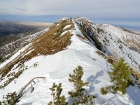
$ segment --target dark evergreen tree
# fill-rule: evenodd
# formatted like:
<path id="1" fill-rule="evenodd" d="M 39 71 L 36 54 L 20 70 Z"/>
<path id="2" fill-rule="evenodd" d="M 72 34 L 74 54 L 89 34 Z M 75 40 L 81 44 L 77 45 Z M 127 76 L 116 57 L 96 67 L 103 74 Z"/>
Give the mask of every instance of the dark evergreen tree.
<path id="1" fill-rule="evenodd" d="M 107 94 L 107 90 L 106 89 L 102 87 L 100 90 L 100 91 L 103 95 Z"/>
<path id="2" fill-rule="evenodd" d="M 52 91 L 53 101 L 51 101 L 47 104 L 50 105 L 67 105 L 66 99 L 65 96 L 61 96 L 62 89 L 62 85 L 60 82 L 59 85 L 56 85 L 54 82 L 53 85 L 50 89 Z"/>
<path id="3" fill-rule="evenodd" d="M 14 93 L 9 93 L 5 96 L 2 98 L 4 99 L 1 103 L 0 101 L 0 105 L 16 105 L 17 102 L 19 102 L 19 98 L 20 98 L 17 94 L 16 92 L 12 92 Z"/>
<path id="4" fill-rule="evenodd" d="M 3 59 L 1 55 L 0 56 L 0 63 L 3 62 Z"/>
<path id="5" fill-rule="evenodd" d="M 114 68 L 113 71 L 107 73 L 110 75 L 110 81 L 114 83 L 113 84 L 112 86 L 109 86 L 105 88 L 101 88 L 101 93 L 103 93 L 103 94 L 109 91 L 114 92 L 112 93 L 117 93 L 117 91 L 119 91 L 123 93 L 124 95 L 126 92 L 126 88 L 130 86 L 131 86 L 135 85 L 133 83 L 133 81 L 130 76 L 131 72 L 130 74 L 130 68 L 127 63 L 125 63 L 123 58 L 122 59 L 121 57 L 119 61 L 115 61 L 113 65 Z"/>
<path id="6" fill-rule="evenodd" d="M 73 105 L 80 105 L 78 104 L 85 105 L 93 105 L 93 98 L 96 98 L 93 96 L 88 94 L 85 90 L 86 89 L 82 87 L 85 86 L 89 84 L 89 82 L 83 82 L 83 80 L 81 79 L 84 73 L 82 68 L 83 67 L 79 66 L 74 70 L 74 74 L 70 74 L 69 77 L 69 81 L 73 83 L 75 88 L 75 91 L 73 92 L 70 91 L 68 92 L 71 97 L 75 98 L 75 102 L 74 100 Z"/>

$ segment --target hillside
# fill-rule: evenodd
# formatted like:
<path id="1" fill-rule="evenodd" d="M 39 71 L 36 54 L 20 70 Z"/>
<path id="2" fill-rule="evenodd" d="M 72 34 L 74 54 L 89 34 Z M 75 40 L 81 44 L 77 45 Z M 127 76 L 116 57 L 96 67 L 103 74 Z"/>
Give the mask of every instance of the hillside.
<path id="1" fill-rule="evenodd" d="M 30 43 L 32 40 L 41 35 L 53 24 L 51 23 L 34 22 L 22 22 L 6 21 L 1 21 L 0 24 L 0 63 L 4 62 L 4 61 L 10 57 L 17 51 L 21 48 Z"/>
<path id="2" fill-rule="evenodd" d="M 52 26 L 43 34 L 33 40 L 27 45 L 18 51 L 11 57 L 0 65 L 0 101 L 4 100 L 3 99 L 3 95 L 10 93 L 16 92 L 19 97 L 19 102 L 15 103 L 18 105 L 45 105 L 52 100 L 51 92 L 49 88 L 52 87 L 52 83 L 62 83 L 63 90 L 62 94 L 66 96 L 66 100 L 68 101 L 68 105 L 72 105 L 73 99 L 68 95 L 68 91 L 74 91 L 74 87 L 68 80 L 69 76 L 78 65 L 82 66 L 84 73 L 82 80 L 90 82 L 85 88 L 89 94 L 93 95 L 97 98 L 94 99 L 95 105 L 139 105 L 140 101 L 139 99 L 140 95 L 140 90 L 137 85 L 128 87 L 125 96 L 121 92 L 117 92 L 117 94 L 109 93 L 106 95 L 102 95 L 100 92 L 100 88 L 105 87 L 111 85 L 110 78 L 107 71 L 112 71 L 113 67 L 111 62 L 109 62 L 110 59 L 114 61 L 122 57 L 124 58 L 126 62 L 130 65 L 131 69 L 139 75 L 140 71 L 140 54 L 139 50 L 140 48 L 139 44 L 140 40 L 140 36 L 138 34 L 132 33 L 121 28 L 109 25 L 103 24 L 96 24 L 84 18 L 65 19 L 65 18 L 55 23 L 53 26 Z M 135 83 L 135 78 L 131 77 Z"/>
<path id="3" fill-rule="evenodd" d="M 34 22 L 22 22 L 8 21 L 0 21 L 0 37 L 5 36 L 18 34 L 27 32 L 32 31 L 33 31 L 39 28 L 46 27 L 50 26 L 52 23 L 48 23 Z"/>
<path id="4" fill-rule="evenodd" d="M 49 28 L 38 28 L 40 29 L 36 29 L 36 30 L 24 33 L 22 33 L 15 35 L 10 35 L 5 37 L 1 37 L 1 41 L 0 41 L 2 46 L 0 46 L 0 62 L 3 62 L 10 57 L 21 48 L 25 46 L 31 42 L 32 40 L 45 33 L 48 29 Z"/>
<path id="5" fill-rule="evenodd" d="M 96 25 L 93 23 L 84 19 L 85 18 L 79 18 L 81 19 L 77 19 L 79 25 L 81 30 L 82 30 L 83 34 L 95 41 L 94 42 L 97 48 L 99 49 L 108 55 L 113 56 L 118 59 L 118 58 L 122 57 L 125 58 L 126 62 L 130 64 L 131 66 L 131 67 L 140 72 L 140 54 L 140 35 L 127 30 L 123 28 L 113 26 L 106 24 L 98 24 Z"/>

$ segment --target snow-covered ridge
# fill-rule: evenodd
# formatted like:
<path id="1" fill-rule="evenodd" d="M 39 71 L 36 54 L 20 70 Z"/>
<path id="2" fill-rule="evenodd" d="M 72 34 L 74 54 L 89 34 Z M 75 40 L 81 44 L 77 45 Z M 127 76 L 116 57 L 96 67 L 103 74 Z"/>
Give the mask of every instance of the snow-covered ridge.
<path id="1" fill-rule="evenodd" d="M 129 46 L 133 46 L 137 48 L 139 52 L 140 50 L 140 35 L 126 30 L 126 29 L 119 27 L 117 27 L 105 24 L 100 24 L 97 26 L 101 28 L 99 29 L 102 29 L 106 32 L 119 38 L 119 40 L 123 41 L 127 46 L 128 43 Z"/>
<path id="2" fill-rule="evenodd" d="M 100 37 L 99 39 L 100 41 L 104 46 L 105 47 L 114 55 L 112 56 L 119 57 L 123 57 L 126 61 L 127 62 L 129 63 L 132 68 L 140 72 L 140 35 L 126 31 L 124 29 L 117 27 L 116 27 L 109 25 L 98 25 L 98 29 L 101 30 L 98 35 Z"/>
<path id="3" fill-rule="evenodd" d="M 69 76 L 78 65 L 82 65 L 84 73 L 82 80 L 87 81 L 91 83 L 89 85 L 85 87 L 90 94 L 94 94 L 96 96 L 95 101 L 95 105 L 138 105 L 140 102 L 139 98 L 140 96 L 140 91 L 138 87 L 136 86 L 127 88 L 127 93 L 126 95 L 122 95 L 121 93 L 114 94 L 110 93 L 106 95 L 101 95 L 100 90 L 101 87 L 105 87 L 111 84 L 109 76 L 107 72 L 111 70 L 112 66 L 101 56 L 96 53 L 96 52 L 100 50 L 98 49 L 96 44 L 100 44 L 103 48 L 106 56 L 108 55 L 107 51 L 109 51 L 113 54 L 112 49 L 117 47 L 120 44 L 114 43 L 114 41 L 118 41 L 115 36 L 111 38 L 108 33 L 98 33 L 97 30 L 98 26 L 90 21 L 89 21 L 84 18 L 80 18 L 76 19 L 73 19 L 72 21 L 74 28 L 67 30 L 64 31 L 64 28 L 67 27 L 66 29 L 70 26 L 66 24 L 66 26 L 62 28 L 63 31 L 61 32 L 59 37 L 58 38 L 64 37 L 64 39 L 66 39 L 65 34 L 68 32 L 72 35 L 70 39 L 71 43 L 65 49 L 53 54 L 49 55 L 39 55 L 32 58 L 24 62 L 24 66 L 18 67 L 17 68 L 17 64 L 13 67 L 10 73 L 17 72 L 21 69 L 26 68 L 22 74 L 17 78 L 5 87 L 2 89 L 0 89 L 0 102 L 2 99 L 3 95 L 6 95 L 7 93 L 16 91 L 17 93 L 31 80 L 36 77 L 44 77 L 47 79 L 41 79 L 35 80 L 32 84 L 31 88 L 31 85 L 27 86 L 23 92 L 24 93 L 17 105 L 45 105 L 50 101 L 52 100 L 51 92 L 49 89 L 55 81 L 55 83 L 62 83 L 63 89 L 62 94 L 66 96 L 66 98 L 69 103 L 68 105 L 72 105 L 72 100 L 70 100 L 68 93 L 68 91 L 73 91 L 74 89 L 73 85 L 68 81 Z M 54 28 L 57 28 L 60 24 L 61 26 L 61 22 L 58 22 Z M 29 48 L 32 43 L 30 43 L 30 45 L 23 48 L 22 50 L 27 50 L 25 49 Z M 129 53 L 129 49 L 127 49 L 127 46 L 123 45 L 123 46 Z M 109 41 L 109 42 L 105 40 L 105 35 Z M 56 43 L 57 42 L 55 38 L 53 37 L 54 42 Z M 34 91 L 30 92 L 32 88 L 33 87 L 34 87 Z M 59 33 L 55 32 L 57 34 L 50 34 L 55 36 Z M 28 51 L 25 55 L 29 55 Z M 36 39 L 37 42 L 41 39 Z M 95 39 L 99 41 L 95 42 L 94 41 Z M 62 19 L 64 20 L 68 20 L 69 22 L 69 19 Z M 92 37 L 95 37 L 96 35 L 97 37 L 92 39 Z M 104 43 L 108 44 L 106 46 L 102 46 L 106 44 Z M 18 53 L 14 54 L 18 56 Z M 3 80 L 0 84 L 3 84 Z M 7 80 L 8 78 L 4 79 Z M 82 28 L 80 28 L 83 27 L 83 31 Z M 31 51 L 33 50 L 32 48 Z"/>
<path id="4" fill-rule="evenodd" d="M 82 32 L 87 36 L 90 41 L 90 39 L 94 40 L 94 42 L 97 48 L 101 50 L 108 55 L 111 55 L 117 58 L 118 60 L 121 57 L 123 57 L 127 63 L 129 63 L 131 67 L 139 72 L 140 68 L 140 35 L 130 32 L 122 28 L 109 25 L 109 24 L 96 24 L 89 21 L 84 18 L 78 18 L 74 20 L 76 21 L 76 22 L 79 26 Z"/>

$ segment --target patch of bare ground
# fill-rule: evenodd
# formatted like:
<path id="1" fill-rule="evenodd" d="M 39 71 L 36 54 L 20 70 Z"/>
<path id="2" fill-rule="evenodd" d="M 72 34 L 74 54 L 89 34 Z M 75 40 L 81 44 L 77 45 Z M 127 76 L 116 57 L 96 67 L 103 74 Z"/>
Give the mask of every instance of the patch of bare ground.
<path id="1" fill-rule="evenodd" d="M 140 42 L 135 42 L 137 41 L 127 39 L 126 41 L 129 43 L 131 43 L 133 45 L 138 47 L 139 49 L 140 47 Z"/>
<path id="2" fill-rule="evenodd" d="M 77 36 L 84 40 L 88 39 L 84 36 L 86 35 L 82 36 L 77 34 Z"/>
<path id="3" fill-rule="evenodd" d="M 66 20 L 62 20 L 56 23 L 52 26 L 50 27 L 49 31 L 34 40 L 33 39 L 32 45 L 31 45 L 17 57 L 9 63 L 4 66 L 4 67 L 0 69 L 0 76 L 1 74 L 0 82 L 4 80 L 6 78 L 10 78 L 4 84 L 0 86 L 0 89 L 5 87 L 6 86 L 12 81 L 16 78 L 18 78 L 22 73 L 23 72 L 29 68 L 24 66 L 24 62 L 25 62 L 31 59 L 36 56 L 41 55 L 49 55 L 54 54 L 67 48 L 67 46 L 71 44 L 71 38 L 72 34 L 70 34 L 69 30 L 73 30 L 74 29 L 74 25 L 73 24 L 72 19 L 68 19 Z M 16 69 L 20 70 L 19 71 L 15 73 L 13 67 Z M 64 30 L 64 27 L 68 25 L 70 25 L 70 27 L 69 27 Z M 17 64 L 17 65 L 15 68 L 14 65 Z M 63 33 L 65 34 L 62 34 Z"/>

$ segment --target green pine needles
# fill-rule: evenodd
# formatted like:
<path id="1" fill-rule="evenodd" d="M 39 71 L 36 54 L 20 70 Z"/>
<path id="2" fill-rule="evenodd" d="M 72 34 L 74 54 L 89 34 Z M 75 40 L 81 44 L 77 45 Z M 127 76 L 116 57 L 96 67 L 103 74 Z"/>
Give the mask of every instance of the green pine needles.
<path id="1" fill-rule="evenodd" d="M 113 71 L 107 73 L 110 75 L 110 81 L 114 84 L 111 86 L 109 86 L 105 88 L 101 88 L 101 93 L 104 94 L 105 94 L 110 91 L 111 92 L 115 94 L 118 91 L 122 92 L 122 94 L 125 94 L 126 92 L 126 88 L 130 86 L 134 86 L 133 80 L 131 79 L 130 74 L 131 74 L 130 72 L 130 68 L 127 63 L 125 63 L 123 58 L 120 58 L 120 60 L 115 62 L 114 61 L 113 67 L 114 67 Z"/>
<path id="2" fill-rule="evenodd" d="M 81 79 L 83 75 L 83 70 L 81 66 L 79 66 L 74 70 L 74 74 L 72 75 L 73 74 L 69 74 L 69 78 L 70 76 L 69 81 L 73 83 L 75 88 L 75 92 L 69 92 L 69 95 L 72 97 L 77 97 L 80 93 L 81 91 L 85 90 L 85 89 L 81 87 L 85 86 L 89 84 L 89 82 L 83 82 L 83 80 L 81 80 Z"/>
<path id="3" fill-rule="evenodd" d="M 89 82 L 84 82 L 82 79 L 83 74 L 84 74 L 83 70 L 81 66 L 78 66 L 73 72 L 75 73 L 73 74 L 69 74 L 69 80 L 72 84 L 73 83 L 75 91 L 73 92 L 69 91 L 68 93 L 70 96 L 71 97 L 75 100 L 74 101 L 72 104 L 73 105 L 94 105 L 93 97 L 94 98 L 96 97 L 87 93 L 87 92 L 83 86 L 85 86 L 89 84 Z M 50 101 L 48 105 L 66 105 L 69 103 L 67 102 L 66 101 L 66 100 L 65 96 L 60 96 L 62 91 L 61 84 L 61 83 L 57 86 L 54 82 L 52 88 L 49 89 L 52 91 L 53 101 Z"/>
<path id="4" fill-rule="evenodd" d="M 93 105 L 93 98 L 96 98 L 94 96 L 90 95 L 86 92 L 85 88 L 82 87 L 85 86 L 89 84 L 89 82 L 83 82 L 83 80 L 81 79 L 84 73 L 82 68 L 83 67 L 79 66 L 73 71 L 75 73 L 73 74 L 69 74 L 69 81 L 73 83 L 75 90 L 74 92 L 69 91 L 68 94 L 73 98 L 75 98 L 75 102 L 74 100 L 73 105 L 80 105 L 78 104 L 83 105 Z"/>
<path id="5" fill-rule="evenodd" d="M 50 105 L 67 105 L 66 99 L 65 96 L 60 96 L 62 91 L 62 85 L 60 82 L 59 85 L 56 85 L 54 82 L 53 85 L 50 89 L 52 91 L 53 101 L 51 101 L 47 104 Z"/>
<path id="6" fill-rule="evenodd" d="M 12 93 L 8 93 L 7 95 L 3 96 L 3 99 L 5 100 L 1 101 L 0 100 L 0 105 L 17 105 L 15 104 L 19 102 L 19 98 L 21 98 L 16 94 L 18 93 L 14 92 Z"/>

